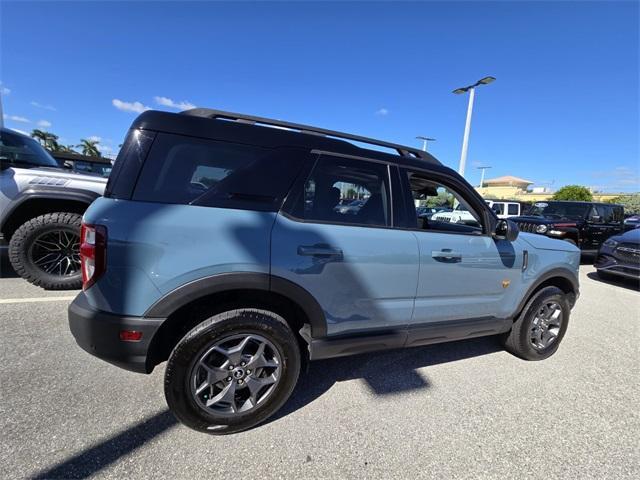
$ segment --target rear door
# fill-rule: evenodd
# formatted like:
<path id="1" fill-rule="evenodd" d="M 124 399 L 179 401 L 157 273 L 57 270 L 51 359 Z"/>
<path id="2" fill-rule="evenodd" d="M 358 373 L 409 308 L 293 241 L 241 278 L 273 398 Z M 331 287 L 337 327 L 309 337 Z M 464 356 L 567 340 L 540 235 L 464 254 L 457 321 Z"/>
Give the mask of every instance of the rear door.
<path id="1" fill-rule="evenodd" d="M 273 276 L 287 279 L 306 289 L 319 303 L 327 320 L 327 336 L 354 334 L 387 334 L 394 338 L 394 346 L 402 346 L 406 338 L 406 329 L 412 314 L 419 270 L 418 247 L 415 236 L 409 231 L 394 228 L 398 215 L 397 205 L 394 201 L 394 190 L 399 191 L 397 172 L 393 166 L 377 161 L 321 153 L 309 174 L 302 178 L 290 193 L 284 208 L 277 217 L 272 236 L 271 272 Z M 358 205 L 357 200 L 361 200 L 363 205 L 351 208 L 340 208 L 343 204 Z"/>

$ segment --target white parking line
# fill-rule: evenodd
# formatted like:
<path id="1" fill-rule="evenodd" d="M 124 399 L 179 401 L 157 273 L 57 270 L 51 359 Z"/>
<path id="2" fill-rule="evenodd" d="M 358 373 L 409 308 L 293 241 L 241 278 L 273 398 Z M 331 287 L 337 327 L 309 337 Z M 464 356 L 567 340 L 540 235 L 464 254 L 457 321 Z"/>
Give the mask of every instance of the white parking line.
<path id="1" fill-rule="evenodd" d="M 66 301 L 73 300 L 76 296 L 55 296 L 51 297 L 44 297 L 26 298 L 4 299 L 0 299 L 0 304 L 25 303 L 51 302 L 56 301 Z"/>

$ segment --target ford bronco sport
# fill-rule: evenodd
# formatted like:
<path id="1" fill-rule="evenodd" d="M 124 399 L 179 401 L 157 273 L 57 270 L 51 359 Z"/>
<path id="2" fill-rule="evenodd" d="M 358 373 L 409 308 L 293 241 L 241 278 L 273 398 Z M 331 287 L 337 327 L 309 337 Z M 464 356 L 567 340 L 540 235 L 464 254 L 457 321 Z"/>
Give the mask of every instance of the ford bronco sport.
<path id="1" fill-rule="evenodd" d="M 556 351 L 567 329 L 570 312 L 578 296 L 579 251 L 574 245 L 533 234 L 519 235 L 514 223 L 498 219 L 480 196 L 459 174 L 418 149 L 304 125 L 206 109 L 194 109 L 179 114 L 150 111 L 141 114 L 133 123 L 111 174 L 104 197 L 95 201 L 83 216 L 81 254 L 84 289 L 69 307 L 70 328 L 81 348 L 122 368 L 147 373 L 166 359 L 165 396 L 177 419 L 194 429 L 215 434 L 233 433 L 255 426 L 276 412 L 290 396 L 304 362 L 390 348 L 412 347 L 488 335 L 499 335 L 507 350 L 526 360 L 546 359 Z M 443 222 L 417 215 L 415 204 L 452 195 L 476 220 L 474 225 Z M 356 212 L 342 212 L 335 207 L 356 196 L 364 201 Z"/>
<path id="2" fill-rule="evenodd" d="M 48 289 L 79 289 L 82 284 L 79 250 L 80 226 L 82 215 L 91 202 L 103 193 L 107 180 L 97 176 L 80 174 L 64 168 L 62 163 L 53 158 L 39 143 L 29 137 L 8 129 L 0 128 L 0 233 L 4 241 L 9 241 L 9 259 L 16 273 L 33 284 Z"/>

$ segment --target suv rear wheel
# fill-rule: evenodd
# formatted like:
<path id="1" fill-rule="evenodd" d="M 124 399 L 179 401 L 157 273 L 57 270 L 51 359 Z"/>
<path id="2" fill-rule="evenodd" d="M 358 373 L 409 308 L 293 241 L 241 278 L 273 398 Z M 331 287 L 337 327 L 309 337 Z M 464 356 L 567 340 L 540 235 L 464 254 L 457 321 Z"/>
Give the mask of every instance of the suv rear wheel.
<path id="1" fill-rule="evenodd" d="M 179 420 L 195 430 L 218 435 L 238 432 L 255 426 L 274 414 L 288 399 L 296 384 L 300 370 L 301 358 L 297 339 L 283 318 L 272 312 L 254 309 L 238 309 L 213 316 L 191 330 L 175 347 L 169 358 L 165 375 L 165 394 L 168 405 Z"/>
<path id="2" fill-rule="evenodd" d="M 546 287 L 535 293 L 527 303 L 522 312 L 514 323 L 511 331 L 504 335 L 503 342 L 506 350 L 519 357 L 528 360 L 542 360 L 551 356 L 556 352 L 568 326 L 570 307 L 566 294 L 557 287 Z"/>
<path id="3" fill-rule="evenodd" d="M 31 219 L 18 228 L 11 238 L 9 246 L 9 259 L 16 273 L 34 285 L 53 290 L 78 289 L 82 287 L 81 267 L 79 254 L 80 242 L 80 231 L 82 216 L 76 213 L 56 212 L 42 215 Z"/>

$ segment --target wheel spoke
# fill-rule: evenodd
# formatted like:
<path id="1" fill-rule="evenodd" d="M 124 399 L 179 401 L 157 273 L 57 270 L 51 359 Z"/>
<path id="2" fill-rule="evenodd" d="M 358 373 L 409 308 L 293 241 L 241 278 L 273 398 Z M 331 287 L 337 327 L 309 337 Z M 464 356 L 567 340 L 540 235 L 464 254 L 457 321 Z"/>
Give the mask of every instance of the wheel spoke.
<path id="1" fill-rule="evenodd" d="M 47 251 L 52 252 L 56 252 L 61 250 L 61 246 L 58 244 L 54 242 L 48 241 L 41 238 L 34 241 L 34 245 L 35 245 Z"/>
<path id="2" fill-rule="evenodd" d="M 235 401 L 236 382 L 230 382 L 220 393 L 211 399 L 207 400 L 206 405 L 208 407 L 218 403 L 228 403 L 233 413 L 237 412 L 237 407 Z"/>
<path id="3" fill-rule="evenodd" d="M 273 360 L 268 360 L 264 355 L 266 343 L 261 343 L 257 351 L 251 358 L 247 364 L 247 368 L 253 369 L 255 370 L 261 368 L 274 368 L 278 366 L 277 361 Z"/>
<path id="4" fill-rule="evenodd" d="M 251 377 L 247 378 L 246 385 L 250 392 L 250 397 L 254 406 L 258 403 L 259 399 L 257 396 L 264 387 L 274 384 L 277 380 L 277 376 L 273 374 L 269 376 L 264 378 L 259 378 Z"/>

